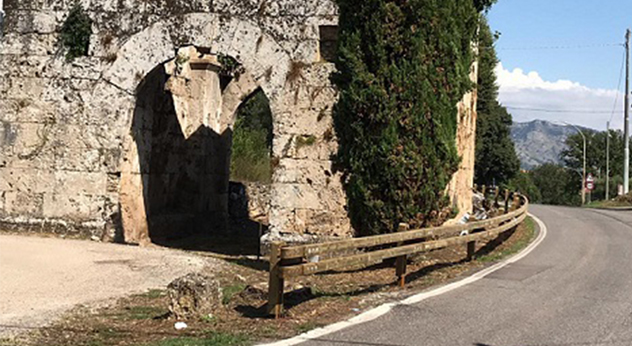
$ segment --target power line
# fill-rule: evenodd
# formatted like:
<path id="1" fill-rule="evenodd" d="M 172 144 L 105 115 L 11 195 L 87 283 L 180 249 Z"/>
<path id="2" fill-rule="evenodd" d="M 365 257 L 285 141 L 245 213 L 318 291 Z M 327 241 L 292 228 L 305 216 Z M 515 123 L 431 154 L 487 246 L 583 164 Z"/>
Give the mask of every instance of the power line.
<path id="1" fill-rule="evenodd" d="M 498 47 L 497 50 L 554 50 L 577 49 L 582 49 L 601 48 L 620 47 L 624 47 L 624 44 L 618 43 L 609 43 L 605 44 L 599 44 L 583 45 L 579 44 L 577 45 L 565 45 L 543 46 L 519 47 Z"/>
<path id="2" fill-rule="evenodd" d="M 573 113 L 578 114 L 576 113 L 587 114 L 609 114 L 612 112 L 608 110 L 568 110 L 550 109 L 534 108 L 520 107 L 506 106 L 502 105 L 506 108 L 512 110 L 520 110 L 537 112 L 552 113 Z M 623 113 L 623 111 L 620 112 Z"/>
<path id="3" fill-rule="evenodd" d="M 617 86 L 617 91 L 614 102 L 611 117 L 608 123 L 611 123 L 615 113 L 618 101 L 619 93 L 621 86 L 625 63 L 625 50 L 622 55 L 621 67 L 619 76 L 619 80 Z"/>

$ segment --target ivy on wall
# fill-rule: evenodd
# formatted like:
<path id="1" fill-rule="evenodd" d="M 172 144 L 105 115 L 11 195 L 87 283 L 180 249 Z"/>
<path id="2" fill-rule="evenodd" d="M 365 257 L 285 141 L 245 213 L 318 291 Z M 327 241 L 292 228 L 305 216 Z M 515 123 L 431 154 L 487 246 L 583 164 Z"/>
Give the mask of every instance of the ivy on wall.
<path id="1" fill-rule="evenodd" d="M 444 193 L 460 162 L 456 147 L 457 104 L 472 87 L 469 75 L 474 56 L 471 43 L 475 42 L 481 10 L 485 10 L 492 1 L 458 0 L 339 0 L 340 14 L 337 72 L 332 78 L 341 92 L 335 109 L 334 120 L 339 142 L 338 160 L 344 172 L 349 212 L 353 226 L 360 235 L 394 232 L 400 222 L 407 222 L 413 227 L 422 227 L 433 223 L 441 212 L 450 205 Z"/>
<path id="2" fill-rule="evenodd" d="M 77 1 L 75 1 L 60 31 L 60 43 L 66 50 L 66 60 L 71 61 L 79 57 L 88 55 L 90 41 L 90 37 L 92 33 L 92 21 L 85 11 L 82 5 Z"/>

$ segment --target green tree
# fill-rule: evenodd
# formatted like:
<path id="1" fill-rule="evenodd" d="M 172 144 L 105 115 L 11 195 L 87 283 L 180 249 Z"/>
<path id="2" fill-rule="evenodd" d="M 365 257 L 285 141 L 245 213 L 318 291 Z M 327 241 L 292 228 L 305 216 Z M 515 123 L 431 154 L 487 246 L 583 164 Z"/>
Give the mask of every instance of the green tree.
<path id="1" fill-rule="evenodd" d="M 531 174 L 534 182 L 540 192 L 541 196 L 540 202 L 544 204 L 561 205 L 579 205 L 581 201 L 580 195 L 581 193 L 581 176 L 575 171 L 560 165 L 548 163 L 534 169 Z"/>
<path id="2" fill-rule="evenodd" d="M 480 185 L 501 185 L 506 183 L 518 173 L 520 166 L 520 162 L 515 151 L 514 144 L 510 137 L 513 120 L 511 115 L 498 101 L 498 87 L 494 70 L 499 61 L 494 46 L 495 39 L 486 20 L 482 20 L 480 28 L 480 39 L 479 43 L 480 49 L 479 62 L 477 120 L 476 139 L 476 151 L 475 182 Z"/>
<path id="3" fill-rule="evenodd" d="M 430 223 L 448 204 L 444 191 L 459 163 L 455 142 L 456 133 L 457 103 L 472 87 L 469 74 L 474 57 L 471 44 L 475 41 L 480 15 L 478 11 L 490 6 L 490 1 L 456 0 L 412 0 L 406 1 L 384 0 L 338 0 L 340 10 L 338 72 L 333 78 L 341 93 L 334 114 L 334 123 L 339 142 L 338 161 L 344 171 L 350 218 L 360 236 L 394 231 L 400 222 L 407 222 L 414 228 Z"/>
<path id="4" fill-rule="evenodd" d="M 542 198 L 540 191 L 536 185 L 533 179 L 533 173 L 529 172 L 523 172 L 519 171 L 509 182 L 505 184 L 505 188 L 509 189 L 511 191 L 516 191 L 528 197 L 531 203 L 539 203 Z"/>
<path id="5" fill-rule="evenodd" d="M 607 167 L 607 159 L 606 155 L 607 143 L 607 136 L 610 135 L 610 165 L 611 197 L 615 195 L 617 184 L 622 181 L 624 160 L 624 137 L 622 131 L 609 130 L 609 132 L 603 131 L 601 132 L 589 130 L 582 131 L 586 137 L 586 159 L 587 173 L 591 173 L 596 179 L 596 188 L 592 195 L 592 200 L 598 200 L 605 199 L 605 186 Z M 561 157 L 567 167 L 581 173 L 583 168 L 583 137 L 578 133 L 568 137 L 566 141 L 567 148 L 561 153 Z"/>

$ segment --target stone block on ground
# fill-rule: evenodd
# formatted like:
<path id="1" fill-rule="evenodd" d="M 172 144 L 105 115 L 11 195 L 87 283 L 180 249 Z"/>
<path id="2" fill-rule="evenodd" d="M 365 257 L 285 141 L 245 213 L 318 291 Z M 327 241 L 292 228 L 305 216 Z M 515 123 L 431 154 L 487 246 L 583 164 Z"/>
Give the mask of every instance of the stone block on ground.
<path id="1" fill-rule="evenodd" d="M 218 281 L 213 278 L 196 273 L 191 273 L 176 279 L 169 284 L 167 289 L 170 302 L 169 308 L 172 315 L 179 319 L 186 319 L 195 318 L 211 314 L 221 306 L 221 290 Z"/>

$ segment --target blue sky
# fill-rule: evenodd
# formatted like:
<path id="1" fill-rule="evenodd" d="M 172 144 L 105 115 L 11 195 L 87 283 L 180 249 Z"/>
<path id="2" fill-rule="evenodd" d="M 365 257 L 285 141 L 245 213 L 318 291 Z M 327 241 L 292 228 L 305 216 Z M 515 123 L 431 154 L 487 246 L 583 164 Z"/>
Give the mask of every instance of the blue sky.
<path id="1" fill-rule="evenodd" d="M 555 121 L 567 121 L 595 128 L 604 128 L 611 115 L 604 111 L 613 108 L 615 97 L 619 99 L 613 123 L 619 127 L 623 96 L 616 93 L 624 50 L 615 44 L 623 43 L 626 28 L 632 27 L 632 0 L 546 0 L 499 0 L 487 16 L 493 29 L 502 33 L 496 49 L 503 67 L 499 67 L 499 83 L 501 87 L 501 102 L 506 105 L 517 105 L 521 108 L 551 109 L 556 112 L 542 112 L 510 110 L 519 122 L 538 118 Z M 536 49 L 540 47 L 557 47 L 594 46 L 598 47 L 552 49 Z M 566 113 L 575 111 L 598 110 L 605 113 L 588 114 L 581 112 L 577 114 Z"/>

